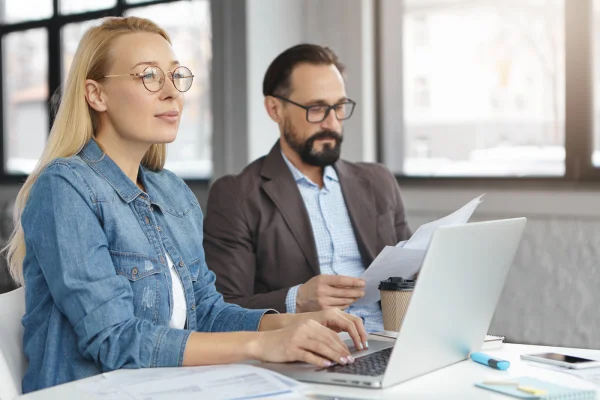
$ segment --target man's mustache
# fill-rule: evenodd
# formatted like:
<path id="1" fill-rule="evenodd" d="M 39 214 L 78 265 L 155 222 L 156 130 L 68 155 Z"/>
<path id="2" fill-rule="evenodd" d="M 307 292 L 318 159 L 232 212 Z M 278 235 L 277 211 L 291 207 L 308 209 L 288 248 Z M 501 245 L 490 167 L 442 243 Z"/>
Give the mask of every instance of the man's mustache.
<path id="1" fill-rule="evenodd" d="M 307 141 L 311 143 L 311 144 L 315 142 L 316 140 L 325 139 L 334 139 L 338 142 L 342 142 L 343 138 L 344 137 L 340 134 L 334 131 L 322 131 L 317 133 L 310 137 Z"/>

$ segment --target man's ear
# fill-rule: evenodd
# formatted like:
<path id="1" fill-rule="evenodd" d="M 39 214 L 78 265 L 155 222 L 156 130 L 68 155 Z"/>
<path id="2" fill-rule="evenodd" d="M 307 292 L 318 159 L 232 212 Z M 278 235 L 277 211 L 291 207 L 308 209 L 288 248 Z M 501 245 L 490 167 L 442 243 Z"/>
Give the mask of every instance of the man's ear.
<path id="1" fill-rule="evenodd" d="M 107 108 L 103 94 L 102 88 L 98 82 L 91 79 L 86 79 L 85 84 L 85 94 L 87 103 L 89 104 L 91 108 L 98 112 L 104 112 Z"/>
<path id="2" fill-rule="evenodd" d="M 282 111 L 283 113 L 281 102 L 274 97 L 270 96 L 266 96 L 264 102 L 265 107 L 268 114 L 272 120 L 278 124 L 282 124 L 283 119 Z"/>

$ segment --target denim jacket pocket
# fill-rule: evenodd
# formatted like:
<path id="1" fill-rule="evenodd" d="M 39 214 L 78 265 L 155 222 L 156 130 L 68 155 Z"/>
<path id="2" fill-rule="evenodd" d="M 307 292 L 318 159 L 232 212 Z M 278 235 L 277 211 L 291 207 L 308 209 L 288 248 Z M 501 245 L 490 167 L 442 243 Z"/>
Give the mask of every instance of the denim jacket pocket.
<path id="1" fill-rule="evenodd" d="M 195 282 L 198 280 L 200 269 L 204 261 L 204 258 L 200 257 L 201 258 L 197 258 L 189 263 L 188 264 L 188 268 L 192 281 Z"/>
<path id="2" fill-rule="evenodd" d="M 159 309 L 161 302 L 168 305 L 168 299 L 165 294 L 163 299 L 160 294 L 169 292 L 164 290 L 166 287 L 166 281 L 162 276 L 162 272 L 159 261 L 150 257 L 141 254 L 116 251 L 109 250 L 115 269 L 117 274 L 123 276 L 129 280 L 132 288 L 135 313 L 137 317 L 147 319 L 157 323 L 159 316 Z"/>

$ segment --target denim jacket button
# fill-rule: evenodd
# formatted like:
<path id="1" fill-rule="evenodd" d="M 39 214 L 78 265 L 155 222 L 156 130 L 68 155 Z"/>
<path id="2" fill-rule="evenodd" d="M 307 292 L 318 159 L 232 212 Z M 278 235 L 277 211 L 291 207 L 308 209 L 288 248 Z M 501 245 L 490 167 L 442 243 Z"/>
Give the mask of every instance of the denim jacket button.
<path id="1" fill-rule="evenodd" d="M 134 276 L 138 274 L 138 270 L 137 268 L 133 268 L 132 271 L 132 275 Z"/>
<path id="2" fill-rule="evenodd" d="M 180 261 L 179 264 L 180 267 L 184 267 L 184 265 L 185 265 L 183 261 Z"/>
<path id="3" fill-rule="evenodd" d="M 195 304 L 192 304 L 191 309 L 194 310 L 195 310 L 196 306 Z"/>

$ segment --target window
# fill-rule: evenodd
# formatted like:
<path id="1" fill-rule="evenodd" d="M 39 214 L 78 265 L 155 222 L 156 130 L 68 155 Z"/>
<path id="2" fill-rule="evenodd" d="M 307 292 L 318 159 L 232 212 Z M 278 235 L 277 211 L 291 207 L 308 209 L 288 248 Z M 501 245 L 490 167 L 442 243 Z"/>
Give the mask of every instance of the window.
<path id="1" fill-rule="evenodd" d="M 399 175 L 418 177 L 564 177 L 566 172 L 565 125 L 566 72 L 565 67 L 565 0 L 404 0 L 402 8 L 394 5 L 392 0 L 383 0 L 379 15 L 382 20 L 380 51 L 396 53 L 396 57 L 384 56 L 387 63 L 394 62 L 401 75 L 393 76 L 393 65 L 383 65 L 380 89 L 383 93 L 383 114 L 382 159 Z M 402 24 L 395 23 L 388 15 L 392 11 L 402 16 Z M 391 40 L 399 35 L 403 40 Z M 402 113 L 395 112 L 401 106 Z"/>
<path id="2" fill-rule="evenodd" d="M 21 0 L 0 0 L 0 30 L 1 72 L 0 93 L 4 93 L 0 100 L 0 131 L 2 138 L 0 178 L 4 180 L 20 180 L 33 170 L 44 147 L 51 121 L 49 100 L 65 80 L 80 39 L 88 28 L 99 23 L 101 17 L 117 15 L 133 15 L 151 19 L 165 29 L 172 39 L 173 46 L 180 62 L 191 69 L 195 76 L 194 85 L 185 95 L 186 102 L 177 140 L 168 146 L 166 166 L 182 177 L 194 179 L 209 178 L 212 173 L 211 139 L 212 135 L 212 116 L 209 77 L 212 60 L 212 50 L 210 0 L 91 0 L 83 2 L 79 0 L 38 0 L 35 7 Z M 55 11 L 53 4 L 59 5 Z"/>
<path id="3" fill-rule="evenodd" d="M 41 27 L 7 34 L 2 39 L 2 46 L 4 53 L 3 62 L 4 113 L 4 168 L 7 173 L 16 174 L 26 174 L 32 171 L 43 150 L 48 130 L 48 110 L 46 106 L 48 95 L 48 56 L 45 50 L 47 46 L 47 31 Z"/>

